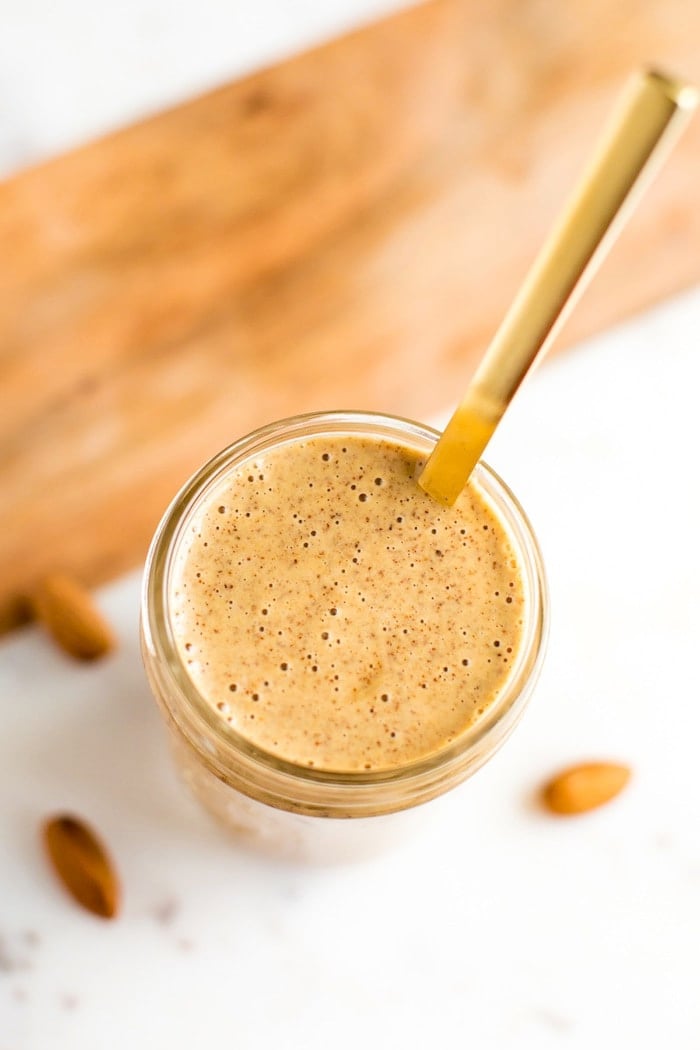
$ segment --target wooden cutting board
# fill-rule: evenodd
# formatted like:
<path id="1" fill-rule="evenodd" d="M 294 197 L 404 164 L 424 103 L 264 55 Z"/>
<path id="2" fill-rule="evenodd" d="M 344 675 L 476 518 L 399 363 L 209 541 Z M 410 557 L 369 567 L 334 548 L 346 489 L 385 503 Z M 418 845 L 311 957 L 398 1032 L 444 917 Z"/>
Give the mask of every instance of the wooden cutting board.
<path id="1" fill-rule="evenodd" d="M 257 424 L 298 411 L 342 407 L 381 409 L 420 418 L 455 401 L 585 159 L 627 74 L 650 60 L 700 81 L 700 6 L 693 0 L 559 3 L 555 0 L 442 0 L 423 5 L 69 153 L 0 185 L 0 521 L 0 631 L 21 619 L 20 595 L 49 567 L 63 567 L 93 585 L 139 563 L 164 506 L 191 471 L 214 452 Z M 700 278 L 700 120 L 696 120 L 570 323 L 562 344 L 595 331 Z"/>

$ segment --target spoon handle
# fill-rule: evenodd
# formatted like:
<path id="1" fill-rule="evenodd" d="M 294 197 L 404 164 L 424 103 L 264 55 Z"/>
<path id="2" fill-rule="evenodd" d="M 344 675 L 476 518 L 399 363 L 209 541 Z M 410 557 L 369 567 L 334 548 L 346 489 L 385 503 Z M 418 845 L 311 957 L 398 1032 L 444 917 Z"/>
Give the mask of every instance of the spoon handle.
<path id="1" fill-rule="evenodd" d="M 696 88 L 651 70 L 633 78 L 586 171 L 537 258 L 481 362 L 464 397 L 439 440 L 418 480 L 423 490 L 440 502 L 451 507 L 458 497 L 513 396 L 538 357 L 542 356 L 612 243 L 647 185 L 660 167 L 699 100 Z"/>

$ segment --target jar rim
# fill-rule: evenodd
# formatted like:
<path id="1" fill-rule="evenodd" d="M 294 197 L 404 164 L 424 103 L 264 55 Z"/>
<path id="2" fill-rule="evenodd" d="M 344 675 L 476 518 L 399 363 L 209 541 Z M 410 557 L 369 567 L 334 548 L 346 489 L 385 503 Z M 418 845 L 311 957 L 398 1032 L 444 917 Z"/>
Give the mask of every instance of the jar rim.
<path id="1" fill-rule="evenodd" d="M 516 724 L 541 668 L 548 626 L 547 588 L 542 557 L 532 526 L 514 494 L 496 472 L 480 461 L 473 476 L 480 494 L 485 497 L 507 529 L 523 574 L 528 609 L 523 640 L 503 689 L 481 717 L 449 744 L 404 764 L 380 770 L 333 771 L 290 761 L 258 747 L 217 715 L 208 701 L 197 691 L 176 645 L 169 607 L 170 584 L 177 547 L 194 513 L 228 470 L 266 449 L 312 436 L 354 434 L 392 439 L 428 453 L 440 435 L 433 427 L 397 416 L 376 412 L 334 411 L 297 415 L 265 425 L 230 444 L 196 471 L 175 496 L 156 530 L 146 560 L 141 599 L 142 644 L 150 675 L 157 666 L 158 692 L 168 716 L 217 775 L 246 793 L 280 807 L 308 811 L 318 793 L 345 795 L 349 790 L 385 794 L 390 809 L 404 808 L 397 803 L 403 788 L 430 798 L 467 776 L 497 749 Z M 231 761 L 222 760 L 222 751 Z"/>

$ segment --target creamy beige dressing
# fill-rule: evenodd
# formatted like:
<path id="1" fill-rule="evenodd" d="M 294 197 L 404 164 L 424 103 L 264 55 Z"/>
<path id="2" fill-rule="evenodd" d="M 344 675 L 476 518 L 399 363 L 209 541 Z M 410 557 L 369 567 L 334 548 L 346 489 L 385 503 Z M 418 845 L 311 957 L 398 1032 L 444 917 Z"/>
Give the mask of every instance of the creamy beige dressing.
<path id="1" fill-rule="evenodd" d="M 436 752 L 475 723 L 503 688 L 522 640 L 524 594 L 521 572 L 507 530 L 478 490 L 470 484 L 452 509 L 441 508 L 415 482 L 419 454 L 391 439 L 335 435 L 301 439 L 274 448 L 234 469 L 197 513 L 178 550 L 171 597 L 178 651 L 196 688 L 218 714 L 254 744 L 288 761 L 337 772 L 392 769 Z"/>

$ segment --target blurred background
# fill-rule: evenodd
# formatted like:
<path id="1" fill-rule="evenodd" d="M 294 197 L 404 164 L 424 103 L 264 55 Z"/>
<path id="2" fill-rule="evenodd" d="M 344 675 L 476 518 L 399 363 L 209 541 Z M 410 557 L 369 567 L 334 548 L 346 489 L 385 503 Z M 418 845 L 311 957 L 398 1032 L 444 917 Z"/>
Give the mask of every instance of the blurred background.
<path id="1" fill-rule="evenodd" d="M 36 2 L 23 5 L 4 0 L 0 8 L 3 29 L 0 39 L 0 67 L 2 74 L 0 160 L 3 176 L 111 131 L 267 65 L 408 5 L 394 0 L 333 0 L 327 3 L 315 2 L 282 3 L 278 0 L 262 0 L 254 5 L 210 0 L 198 9 L 175 13 L 160 0 L 134 0 L 96 10 L 78 0 L 64 0 L 59 4 Z"/>

